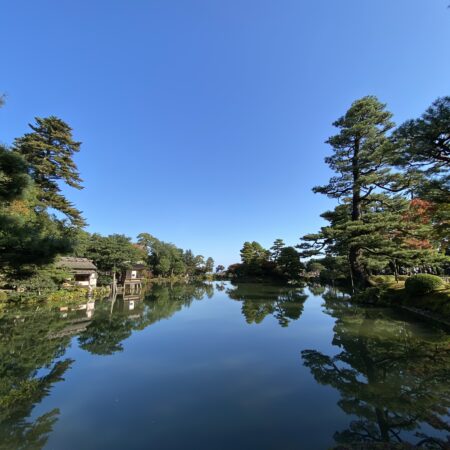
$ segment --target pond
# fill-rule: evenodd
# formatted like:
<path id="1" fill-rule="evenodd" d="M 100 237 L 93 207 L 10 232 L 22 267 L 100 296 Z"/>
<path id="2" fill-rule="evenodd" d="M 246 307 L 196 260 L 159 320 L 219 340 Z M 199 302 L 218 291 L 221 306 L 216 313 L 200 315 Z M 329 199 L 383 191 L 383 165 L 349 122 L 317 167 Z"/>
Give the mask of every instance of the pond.
<path id="1" fill-rule="evenodd" d="M 193 449 L 278 449 L 374 448 L 372 444 L 382 442 L 406 442 L 421 448 L 448 448 L 450 432 L 450 337 L 446 330 L 399 311 L 354 306 L 339 292 L 325 287 L 293 288 L 266 285 L 217 283 L 155 286 L 143 297 L 98 301 L 71 308 L 50 306 L 4 307 L 0 313 L 0 449 Z"/>

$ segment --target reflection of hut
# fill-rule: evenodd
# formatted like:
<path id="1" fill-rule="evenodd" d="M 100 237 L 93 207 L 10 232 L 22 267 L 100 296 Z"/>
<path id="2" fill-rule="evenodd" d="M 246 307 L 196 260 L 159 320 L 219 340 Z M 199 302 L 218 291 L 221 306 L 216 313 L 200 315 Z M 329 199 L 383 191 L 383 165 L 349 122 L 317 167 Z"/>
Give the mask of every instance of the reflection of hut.
<path id="1" fill-rule="evenodd" d="M 92 288 L 96 287 L 97 283 L 97 269 L 93 262 L 86 258 L 70 257 L 61 257 L 56 264 L 59 268 L 65 269 L 71 273 L 73 277 L 74 284 L 77 286 Z"/>
<path id="2" fill-rule="evenodd" d="M 118 303 L 117 310 L 124 314 L 131 319 L 139 319 L 142 314 L 142 309 L 143 305 L 142 300 L 142 296 L 138 295 L 125 295 L 119 298 Z"/>
<path id="3" fill-rule="evenodd" d="M 145 273 L 147 269 L 144 264 L 135 264 L 125 271 L 122 275 L 120 281 L 123 287 L 122 293 L 125 296 L 138 294 L 142 288 L 142 282 L 145 276 Z"/>
<path id="4" fill-rule="evenodd" d="M 91 324 L 95 309 L 95 301 L 89 300 L 87 303 L 70 307 L 68 306 L 63 306 L 59 308 L 61 314 L 61 318 L 67 321 L 66 325 L 60 331 L 53 332 L 48 335 L 49 339 L 60 338 L 66 336 L 72 336 L 85 331 L 87 327 Z"/>

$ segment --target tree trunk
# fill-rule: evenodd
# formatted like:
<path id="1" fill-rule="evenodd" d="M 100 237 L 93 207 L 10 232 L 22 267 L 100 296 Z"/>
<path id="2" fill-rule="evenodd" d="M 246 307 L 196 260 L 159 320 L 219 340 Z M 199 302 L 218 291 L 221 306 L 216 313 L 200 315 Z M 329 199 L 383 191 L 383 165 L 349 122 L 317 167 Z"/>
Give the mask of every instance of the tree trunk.
<path id="1" fill-rule="evenodd" d="M 113 276 L 112 289 L 114 295 L 115 293 L 117 288 L 116 275 L 115 267 L 114 265 L 113 272 Z"/>
<path id="2" fill-rule="evenodd" d="M 352 173 L 353 177 L 352 198 L 352 206 L 351 221 L 357 221 L 361 219 L 362 200 L 361 195 L 359 157 L 359 140 L 355 140 L 354 151 L 352 162 Z M 349 250 L 349 259 L 352 281 L 356 288 L 362 288 L 367 286 L 367 276 L 361 262 L 362 250 L 356 246 L 351 246 Z"/>
<path id="3" fill-rule="evenodd" d="M 363 266 L 361 263 L 362 250 L 356 247 L 351 247 L 349 251 L 349 260 L 351 273 L 351 277 L 355 288 L 357 289 L 367 287 L 367 276 Z"/>
<path id="4" fill-rule="evenodd" d="M 116 300 L 117 294 L 114 290 L 113 295 L 111 299 L 110 315 L 110 319 L 111 321 L 111 317 L 113 312 L 113 308 Z"/>
<path id="5" fill-rule="evenodd" d="M 358 341 L 357 348 L 357 353 L 363 363 L 365 370 L 361 370 L 363 374 L 366 375 L 367 383 L 370 392 L 376 391 L 378 386 L 386 382 L 386 373 L 378 366 L 376 362 L 371 356 L 369 349 L 370 339 L 366 338 L 363 338 Z M 371 405 L 374 409 L 376 420 L 380 434 L 381 442 L 390 442 L 389 432 L 390 428 L 387 412 L 375 405 Z M 367 314 L 360 326 L 360 334 L 373 332 L 374 328 L 374 322 Z"/>

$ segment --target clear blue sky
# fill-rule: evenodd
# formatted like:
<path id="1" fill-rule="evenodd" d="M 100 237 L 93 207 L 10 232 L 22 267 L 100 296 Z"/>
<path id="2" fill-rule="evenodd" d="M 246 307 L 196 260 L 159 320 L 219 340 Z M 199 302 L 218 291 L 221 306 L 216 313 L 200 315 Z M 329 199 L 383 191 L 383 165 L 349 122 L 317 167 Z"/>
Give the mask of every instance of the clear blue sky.
<path id="1" fill-rule="evenodd" d="M 89 220 L 89 230 L 105 234 L 124 233 L 134 237 L 142 230 L 200 254 L 213 256 L 217 263 L 229 264 L 239 259 L 239 250 L 244 240 L 256 240 L 268 247 L 278 236 L 295 245 L 302 234 L 315 231 L 322 223 L 319 215 L 334 202 L 310 191 L 312 186 L 326 182 L 330 174 L 322 159 L 330 150 L 323 142 L 334 132 L 331 123 L 343 114 L 353 100 L 372 93 L 388 104 L 397 122 L 419 115 L 436 97 L 450 94 L 450 12 L 447 0 L 81 0 L 4 0 L 0 2 L 1 24 L 0 33 L 1 51 L 0 91 L 7 94 L 7 104 L 0 112 L 0 139 L 7 143 L 27 131 L 27 125 L 36 116 L 57 115 L 73 126 L 75 137 L 84 143 L 76 160 L 86 185 L 84 191 L 65 191 Z"/>

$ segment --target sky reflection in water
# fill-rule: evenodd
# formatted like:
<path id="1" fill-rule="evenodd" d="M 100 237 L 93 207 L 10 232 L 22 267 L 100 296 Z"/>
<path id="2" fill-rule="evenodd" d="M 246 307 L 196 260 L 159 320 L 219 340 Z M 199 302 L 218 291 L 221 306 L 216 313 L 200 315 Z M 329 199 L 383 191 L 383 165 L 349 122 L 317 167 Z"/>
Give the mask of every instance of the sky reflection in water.
<path id="1" fill-rule="evenodd" d="M 351 446 L 358 443 L 407 442 L 425 448 L 445 448 L 450 432 L 448 411 L 450 404 L 450 356 L 449 335 L 438 327 L 390 310 L 350 306 L 342 294 L 318 286 L 302 289 L 265 285 L 214 283 L 154 287 L 145 297 L 89 302 L 80 309 L 63 310 L 43 306 L 3 308 L 0 313 L 0 448 L 10 449 L 123 449 L 224 449 L 235 448 L 276 449 L 324 449 L 339 445 Z"/>

